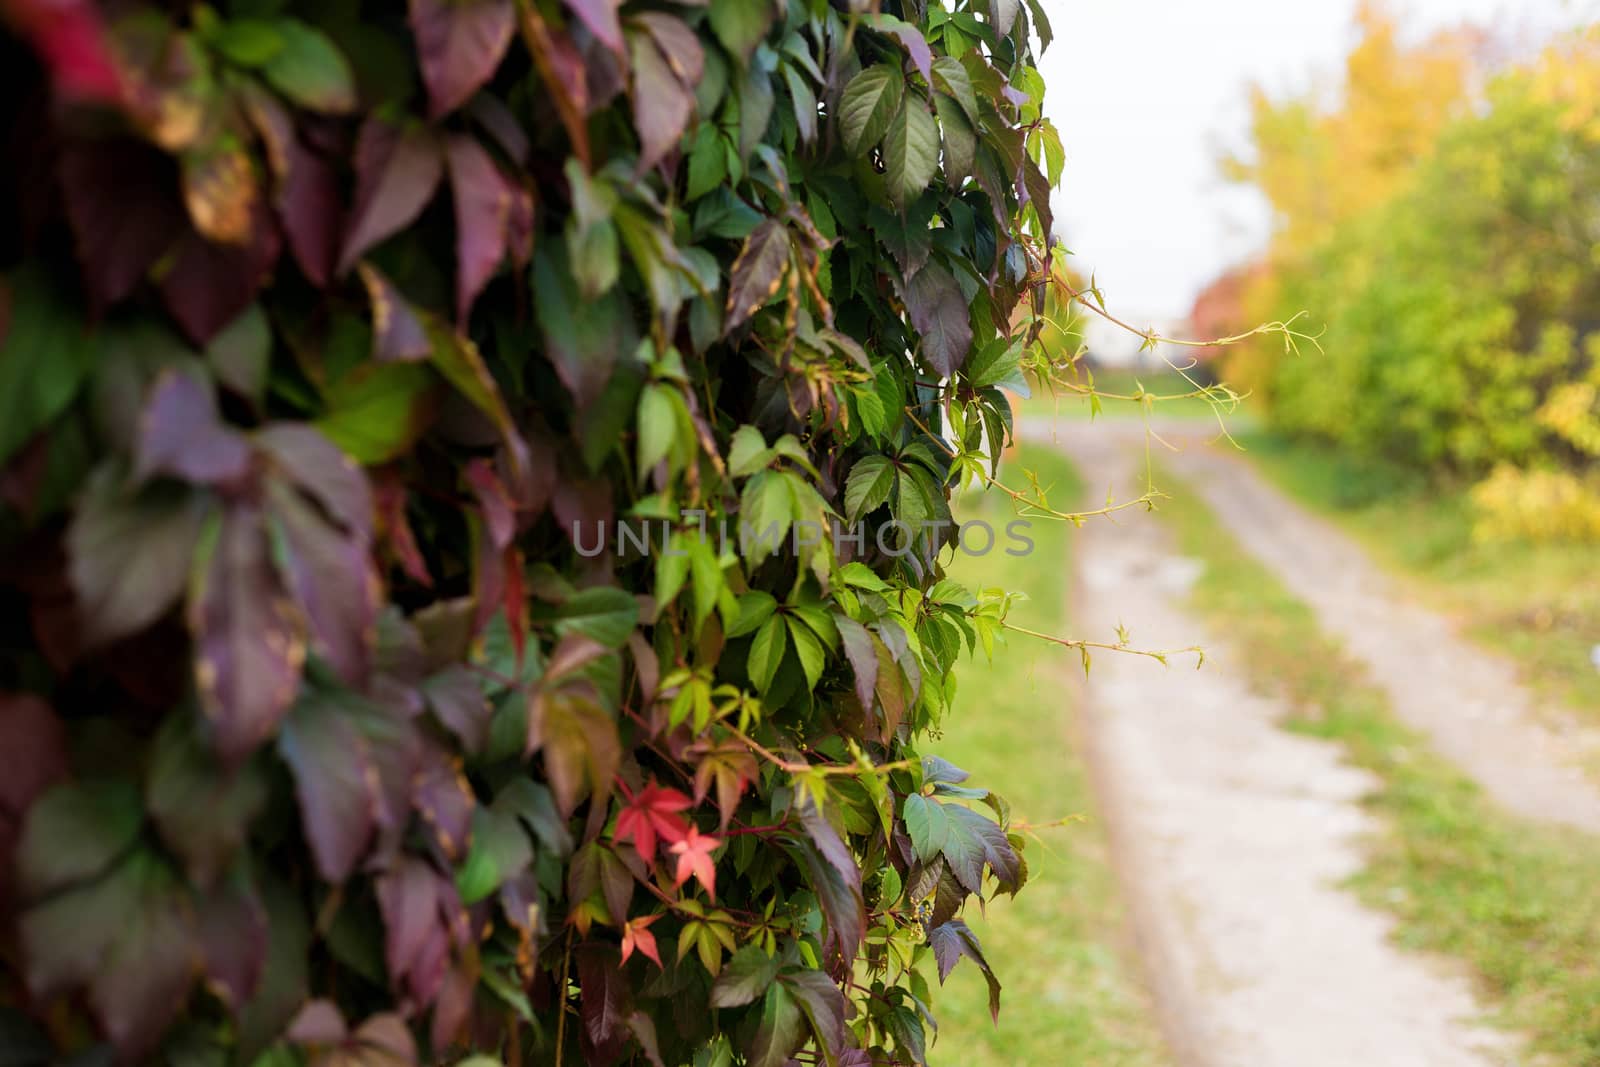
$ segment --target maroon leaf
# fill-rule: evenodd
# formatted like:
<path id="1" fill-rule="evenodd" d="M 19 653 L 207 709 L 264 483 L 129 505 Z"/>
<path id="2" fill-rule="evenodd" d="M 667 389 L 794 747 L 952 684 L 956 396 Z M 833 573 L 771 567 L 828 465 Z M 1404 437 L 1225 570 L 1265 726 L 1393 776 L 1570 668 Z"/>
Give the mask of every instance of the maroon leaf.
<path id="1" fill-rule="evenodd" d="M 515 10 L 512 0 L 409 0 L 410 18 L 430 105 L 430 117 L 436 119 L 457 108 L 490 78 L 506 52 L 515 26 Z"/>
<path id="2" fill-rule="evenodd" d="M 493 545 L 497 550 L 507 547 L 515 533 L 515 516 L 513 502 L 490 462 L 478 457 L 467 464 L 464 475 L 477 500 Z"/>
<path id="3" fill-rule="evenodd" d="M 226 763 L 237 765 L 273 733 L 294 699 L 306 650 L 304 632 L 273 562 L 263 515 L 256 507 L 240 504 L 226 510 L 212 544 L 195 560 L 195 591 L 189 603 L 189 626 L 195 642 L 195 676 L 203 707 L 211 723 L 214 743 Z"/>
<path id="4" fill-rule="evenodd" d="M 367 250 L 411 224 L 436 191 L 443 172 L 443 150 L 432 129 L 415 125 L 400 129 L 375 117 L 365 123 L 358 138 L 355 155 L 356 193 L 338 264 L 338 274 L 347 273 Z"/>
<path id="5" fill-rule="evenodd" d="M 220 421 L 211 384 L 195 375 L 169 369 L 159 377 L 141 416 L 134 471 L 135 480 L 145 481 L 158 473 L 205 486 L 239 482 L 249 471 L 253 456 L 243 436 Z"/>
<path id="6" fill-rule="evenodd" d="M 485 150 L 473 138 L 457 135 L 449 139 L 447 153 L 456 220 L 457 271 L 457 322 L 465 323 L 476 297 L 494 274 L 505 255 L 512 214 L 513 188 Z"/>
<path id="7" fill-rule="evenodd" d="M 295 777 L 298 803 L 304 828 L 320 875 L 331 882 L 343 882 L 363 857 L 376 829 L 381 791 L 369 746 L 341 705 L 327 690 L 315 689 L 302 698 L 284 724 L 277 746 Z"/>
<path id="8" fill-rule="evenodd" d="M 67 772 L 65 733 L 60 720 L 49 705 L 35 695 L 24 693 L 0 693 L 0 752 L 5 753 L 4 773 L 0 773 L 0 907 L 6 903 L 6 888 L 12 873 L 11 854 L 22 819 L 36 798 L 52 785 L 64 778 Z"/>
<path id="9" fill-rule="evenodd" d="M 623 977 L 617 950 L 608 945 L 585 942 L 576 949 L 577 974 L 581 993 L 582 1041 L 586 1062 L 593 1064 L 611 1064 L 618 1059 L 630 1036 L 627 1019 L 630 994 Z"/>
<path id="10" fill-rule="evenodd" d="M 267 914 L 253 888 L 241 874 L 236 874 L 199 898 L 196 903 L 197 934 L 206 972 L 214 988 L 219 990 L 230 1006 L 236 1008 L 249 1000 L 258 986 L 267 960 L 268 932 Z"/>
<path id="11" fill-rule="evenodd" d="M 386 277 L 366 260 L 358 264 L 358 271 L 367 291 L 371 310 L 373 338 L 373 358 L 378 362 L 412 362 L 426 359 L 431 351 L 431 345 L 420 320 L 411 306 Z"/>
<path id="12" fill-rule="evenodd" d="M 582 56 L 567 33 L 546 23 L 534 4 L 518 4 L 517 8 L 524 39 L 571 142 L 573 152 L 587 169 L 590 163 L 587 117 L 590 103 L 585 65 Z"/>
<path id="13" fill-rule="evenodd" d="M 731 333 L 776 296 L 781 288 L 789 263 L 792 244 L 788 228 L 778 219 L 767 218 L 757 225 L 747 238 L 731 269 L 723 335 Z"/>
<path id="14" fill-rule="evenodd" d="M 268 487 L 269 516 L 283 554 L 283 574 L 303 613 L 316 649 L 346 684 L 359 687 L 366 683 L 376 638 L 375 622 L 380 604 L 381 583 L 370 555 L 370 543 L 363 531 L 347 532 L 329 523 L 298 491 L 281 481 L 273 480 Z"/>
<path id="15" fill-rule="evenodd" d="M 170 486 L 136 492 L 122 483 L 111 465 L 98 469 L 90 478 L 67 532 L 69 578 L 77 603 L 82 641 L 91 645 L 111 642 L 146 628 L 167 612 L 185 590 L 194 553 L 210 508 L 203 495 Z"/>
<path id="16" fill-rule="evenodd" d="M 983 955 L 976 937 L 963 921 L 953 919 L 928 931 L 928 944 L 933 950 L 938 967 L 941 985 L 962 956 L 970 958 L 983 972 L 988 985 L 991 1016 L 997 1020 L 998 1016 L 1001 986 Z"/>
<path id="17" fill-rule="evenodd" d="M 972 335 L 967 303 L 956 280 L 941 263 L 930 261 L 901 288 L 910 321 L 921 337 L 921 353 L 924 360 L 941 376 L 948 377 L 962 366 L 971 347 Z"/>
<path id="18" fill-rule="evenodd" d="M 97 315 L 130 294 L 152 264 L 174 244 L 184 226 L 183 209 L 176 192 L 176 172 L 169 160 L 154 148 L 130 139 L 71 141 L 62 150 L 59 163 L 62 194 L 93 311 Z"/>
<path id="19" fill-rule="evenodd" d="M 387 546 L 389 553 L 409 577 L 424 587 L 431 588 L 433 581 L 406 514 L 406 492 L 396 478 L 379 482 L 375 495 L 380 542 Z"/>
<path id="20" fill-rule="evenodd" d="M 244 92 L 245 108 L 265 148 L 276 186 L 273 201 L 293 256 L 308 279 L 318 286 L 325 286 L 332 273 L 338 249 L 341 208 L 335 169 L 322 155 L 306 145 L 296 131 L 289 112 L 272 94 L 258 89 Z"/>
<path id="21" fill-rule="evenodd" d="M 640 140 L 639 169 L 644 170 L 653 166 L 676 147 L 694 109 L 694 97 L 650 32 L 629 34 L 632 81 L 631 89 L 634 121 Z"/>
<path id="22" fill-rule="evenodd" d="M 621 0 L 563 0 L 564 4 L 589 30 L 595 37 L 615 54 L 621 57 L 623 50 L 623 39 L 617 12 Z"/>
<path id="23" fill-rule="evenodd" d="M 855 678 L 855 692 L 864 710 L 870 715 L 874 709 L 873 697 L 878 675 L 878 659 L 871 633 L 858 622 L 841 614 L 835 614 L 834 618 L 839 630 L 844 653 L 852 668 Z"/>
<path id="24" fill-rule="evenodd" d="M 172 266 L 164 276 L 161 285 L 164 302 L 184 333 L 200 347 L 231 322 L 253 301 L 257 292 L 266 281 L 282 247 L 280 236 L 263 203 L 255 202 L 248 244 L 240 245 L 213 244 L 191 228 L 179 240 L 172 254 Z"/>

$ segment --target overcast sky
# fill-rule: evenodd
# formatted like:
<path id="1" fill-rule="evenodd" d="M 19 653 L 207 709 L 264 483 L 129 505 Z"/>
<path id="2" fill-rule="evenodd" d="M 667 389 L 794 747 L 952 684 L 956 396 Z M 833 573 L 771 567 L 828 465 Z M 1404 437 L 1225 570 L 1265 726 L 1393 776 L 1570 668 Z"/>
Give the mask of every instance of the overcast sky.
<path id="1" fill-rule="evenodd" d="M 1255 81 L 1277 91 L 1311 86 L 1314 78 L 1334 79 L 1353 40 L 1354 0 L 1043 0 L 1057 37 L 1040 64 L 1047 84 L 1046 110 L 1058 127 L 1068 154 L 1062 189 L 1056 193 L 1057 228 L 1084 272 L 1094 271 L 1111 307 L 1148 326 L 1185 316 L 1196 292 L 1217 273 L 1261 247 L 1268 225 L 1266 205 L 1248 191 L 1221 181 L 1215 161 L 1220 147 L 1246 144 L 1248 85 Z M 1390 0 L 1409 33 L 1416 35 L 1471 19 L 1520 28 L 1524 35 L 1598 16 L 1600 0 Z"/>

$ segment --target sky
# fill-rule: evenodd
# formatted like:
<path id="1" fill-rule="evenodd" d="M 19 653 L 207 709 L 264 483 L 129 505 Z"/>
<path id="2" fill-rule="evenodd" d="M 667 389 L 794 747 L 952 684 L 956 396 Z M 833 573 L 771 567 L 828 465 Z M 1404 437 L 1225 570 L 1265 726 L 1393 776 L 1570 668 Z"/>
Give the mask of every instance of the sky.
<path id="1" fill-rule="evenodd" d="M 1062 184 L 1055 197 L 1057 228 L 1084 274 L 1094 273 L 1110 308 L 1141 326 L 1168 326 L 1185 317 L 1195 295 L 1210 279 L 1263 246 L 1268 230 L 1267 206 L 1253 192 L 1221 180 L 1216 161 L 1223 149 L 1242 149 L 1248 144 L 1248 85 L 1257 82 L 1276 94 L 1334 80 L 1354 39 L 1355 0 L 1042 0 L 1056 35 L 1039 64 L 1047 86 L 1046 111 L 1059 130 L 1068 156 Z M 1417 36 L 1470 19 L 1516 29 L 1530 37 L 1600 16 L 1599 0 L 1389 0 L 1407 33 Z"/>

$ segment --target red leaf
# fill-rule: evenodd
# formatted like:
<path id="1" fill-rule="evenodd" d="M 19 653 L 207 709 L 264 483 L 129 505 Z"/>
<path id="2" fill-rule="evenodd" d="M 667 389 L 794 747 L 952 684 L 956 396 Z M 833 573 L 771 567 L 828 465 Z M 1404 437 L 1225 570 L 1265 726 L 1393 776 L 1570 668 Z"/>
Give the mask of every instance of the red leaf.
<path id="1" fill-rule="evenodd" d="M 492 277 L 505 255 L 513 208 L 513 188 L 485 150 L 472 138 L 459 135 L 450 138 L 446 149 L 455 210 L 457 259 L 457 320 L 464 324 L 477 296 Z"/>
<path id="2" fill-rule="evenodd" d="M 623 51 L 623 39 L 617 12 L 621 0 L 563 0 L 564 6 L 584 24 L 594 36 L 620 57 Z"/>
<path id="3" fill-rule="evenodd" d="M 4 753 L 0 775 L 0 913 L 11 914 L 10 884 L 13 868 L 12 858 L 24 815 L 37 797 L 67 774 L 66 737 L 61 722 L 50 706 L 36 696 L 23 693 L 2 693 L 0 697 L 0 753 Z"/>
<path id="4" fill-rule="evenodd" d="M 496 549 L 504 549 L 510 542 L 515 532 L 516 519 L 513 502 L 490 462 L 483 458 L 476 458 L 468 463 L 465 469 L 465 478 L 476 496 L 492 543 Z"/>
<path id="5" fill-rule="evenodd" d="M 621 957 L 624 964 L 635 949 L 654 962 L 658 968 L 662 967 L 656 940 L 653 934 L 647 928 L 662 916 L 659 914 L 630 918 L 623 927 Z"/>
<path id="6" fill-rule="evenodd" d="M 430 117 L 436 119 L 460 106 L 491 77 L 506 52 L 516 22 L 512 0 L 410 0 L 410 17 L 430 106 Z"/>
<path id="7" fill-rule="evenodd" d="M 134 478 L 142 482 L 159 473 L 198 484 L 215 485 L 239 482 L 249 472 L 253 455 L 243 436 L 220 422 L 211 385 L 195 376 L 170 369 L 160 376 L 141 415 Z"/>
<path id="8" fill-rule="evenodd" d="M 258 200 L 254 205 L 249 242 L 243 246 L 214 244 L 191 228 L 180 239 L 173 253 L 172 266 L 162 280 L 162 296 L 170 312 L 188 337 L 201 347 L 232 321 L 250 304 L 269 276 L 281 250 L 281 238 L 264 205 Z"/>
<path id="9" fill-rule="evenodd" d="M 681 887 L 691 875 L 702 884 L 711 900 L 715 902 L 715 866 L 711 858 L 711 852 L 721 845 L 721 839 L 707 835 L 701 835 L 696 827 L 690 825 L 686 837 L 670 846 L 669 851 L 678 857 L 674 884 Z"/>
<path id="10" fill-rule="evenodd" d="M 436 190 L 443 174 L 443 151 L 432 129 L 413 125 L 402 130 L 377 118 L 367 120 L 358 138 L 355 156 L 357 182 L 355 198 L 339 258 L 338 273 L 344 275 L 367 250 L 414 222 Z"/>
<path id="11" fill-rule="evenodd" d="M 618 842 L 632 839 L 641 858 L 653 867 L 659 837 L 669 842 L 681 842 L 690 829 L 688 822 L 677 814 L 693 806 L 688 797 L 674 789 L 664 789 L 653 781 L 630 799 L 618 815 L 614 838 Z"/>
<path id="12" fill-rule="evenodd" d="M 129 139 L 71 141 L 62 150 L 59 163 L 62 194 L 93 311 L 96 316 L 131 293 L 153 263 L 170 248 L 184 227 L 185 216 L 177 195 L 176 172 L 170 160 L 149 145 Z"/>
<path id="13" fill-rule="evenodd" d="M 262 513 L 255 507 L 240 504 L 225 511 L 214 544 L 195 562 L 199 579 L 189 604 L 189 625 L 195 641 L 195 674 L 202 705 L 212 725 L 215 744 L 224 761 L 235 765 L 273 734 L 295 696 L 306 651 L 304 632 L 291 607 L 286 589 L 273 564 Z"/>
<path id="14" fill-rule="evenodd" d="M 406 491 L 399 481 L 391 476 L 378 484 L 375 496 L 379 526 L 379 540 L 387 544 L 389 552 L 405 573 L 419 584 L 432 589 L 433 582 L 406 515 Z"/>
<path id="15" fill-rule="evenodd" d="M 27 38 L 41 57 L 59 89 L 66 95 L 111 103 L 120 103 L 124 97 L 123 81 L 108 43 L 106 30 L 97 5 L 89 0 L 0 0 L 0 16 Z"/>

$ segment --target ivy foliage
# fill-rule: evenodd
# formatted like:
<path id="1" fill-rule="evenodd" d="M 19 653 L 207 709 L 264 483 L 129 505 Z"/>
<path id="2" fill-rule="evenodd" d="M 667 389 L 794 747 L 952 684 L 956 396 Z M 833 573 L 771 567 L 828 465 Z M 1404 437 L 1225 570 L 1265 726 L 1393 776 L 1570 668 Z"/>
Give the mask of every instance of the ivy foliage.
<path id="1" fill-rule="evenodd" d="M 18 169 L 7 188 L 0 307 L 0 539 L 4 546 L 0 699 L 1 1038 L 15 1064 L 112 1053 L 123 1062 L 404 1064 L 483 1055 L 513 1063 L 921 1063 L 933 1039 L 932 990 L 964 956 L 1001 990 L 962 914 L 973 897 L 1018 891 L 1027 874 L 1005 802 L 920 746 L 956 703 L 956 660 L 996 639 L 1007 600 L 945 579 L 952 486 L 999 463 L 1025 334 L 1012 328 L 1049 262 L 1049 190 L 1062 164 L 1030 48 L 1051 33 L 1037 2 L 887 3 L 878 11 L 813 0 L 410 0 L 224 0 L 212 5 L 4 0 L 1 50 L 23 78 L 7 120 Z"/>

